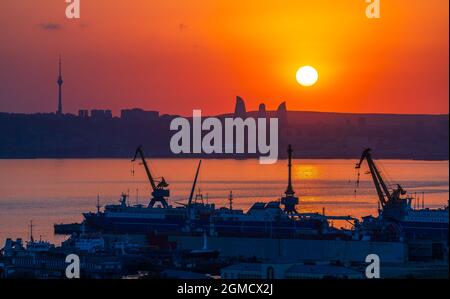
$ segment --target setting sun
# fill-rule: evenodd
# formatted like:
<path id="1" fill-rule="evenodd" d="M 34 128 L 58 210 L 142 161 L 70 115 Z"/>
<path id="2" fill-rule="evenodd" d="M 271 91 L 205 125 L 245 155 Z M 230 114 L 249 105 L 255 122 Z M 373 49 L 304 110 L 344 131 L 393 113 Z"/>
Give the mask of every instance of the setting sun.
<path id="1" fill-rule="evenodd" d="M 317 82 L 318 78 L 318 74 L 314 67 L 308 66 L 304 66 L 300 68 L 299 68 L 296 74 L 296 78 L 298 83 L 303 86 L 310 86 L 314 85 Z"/>

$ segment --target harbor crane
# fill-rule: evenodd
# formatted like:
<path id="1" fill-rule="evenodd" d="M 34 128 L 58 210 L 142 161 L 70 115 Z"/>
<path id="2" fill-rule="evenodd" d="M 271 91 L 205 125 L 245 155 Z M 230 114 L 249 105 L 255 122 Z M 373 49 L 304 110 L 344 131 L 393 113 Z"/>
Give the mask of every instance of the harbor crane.
<path id="1" fill-rule="evenodd" d="M 388 188 L 381 175 L 381 174 L 372 158 L 371 149 L 367 147 L 367 149 L 363 151 L 360 161 L 356 164 L 355 168 L 359 170 L 361 168 L 361 164 L 366 160 L 369 167 L 370 173 L 375 186 L 380 204 L 385 216 L 392 217 L 396 216 L 399 214 L 404 214 L 399 211 L 404 211 L 405 206 L 410 206 L 412 198 L 401 198 L 401 196 L 406 194 L 406 191 L 397 183 L 397 187 L 390 192 Z M 358 172 L 357 186 L 359 186 L 359 174 Z M 390 211 L 387 213 L 385 212 Z"/>
<path id="2" fill-rule="evenodd" d="M 165 181 L 164 177 L 161 178 L 161 181 L 157 182 L 155 180 L 152 176 L 144 155 L 143 148 L 141 145 L 136 150 L 134 157 L 132 160 L 133 163 L 136 160 L 138 155 L 139 155 L 141 159 L 147 175 L 147 177 L 150 183 L 152 190 L 151 194 L 152 198 L 149 204 L 149 207 L 153 207 L 158 201 L 162 206 L 164 208 L 168 208 L 168 204 L 166 199 L 169 195 L 169 189 L 165 189 L 170 185 Z"/>

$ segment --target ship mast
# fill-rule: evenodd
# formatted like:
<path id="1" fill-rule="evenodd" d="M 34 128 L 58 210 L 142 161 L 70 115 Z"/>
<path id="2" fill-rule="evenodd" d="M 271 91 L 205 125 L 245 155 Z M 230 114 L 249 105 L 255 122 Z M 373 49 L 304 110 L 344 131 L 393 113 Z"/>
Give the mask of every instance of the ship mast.
<path id="1" fill-rule="evenodd" d="M 191 206 L 192 201 L 195 190 L 196 185 L 198 177 L 199 172 L 201 165 L 202 160 L 200 160 L 198 164 L 198 165 L 195 176 L 192 187 L 190 195 L 188 201 L 188 207 Z"/>
<path id="2" fill-rule="evenodd" d="M 296 206 L 299 202 L 298 197 L 294 197 L 295 191 L 293 190 L 292 183 L 292 152 L 293 154 L 292 146 L 289 144 L 287 152 L 288 154 L 288 184 L 287 188 L 285 192 L 285 196 L 281 198 L 281 202 L 284 206 L 284 211 L 289 214 L 295 214 L 297 213 L 296 208 Z"/>
<path id="3" fill-rule="evenodd" d="M 288 148 L 287 152 L 288 154 L 288 184 L 287 188 L 285 192 L 286 196 L 293 196 L 295 193 L 292 186 L 292 170 L 291 172 L 292 164 L 292 155 L 293 151 L 291 145 L 289 145 Z"/>
<path id="4" fill-rule="evenodd" d="M 100 202 L 100 197 L 98 193 L 97 198 L 97 206 L 96 204 L 97 209 L 97 213 L 100 213 L 100 207 L 101 209 Z"/>
<path id="5" fill-rule="evenodd" d="M 33 227 L 36 225 L 33 225 L 33 221 L 31 219 L 30 223 L 29 228 L 30 226 L 30 242 L 34 242 L 33 231 Z"/>

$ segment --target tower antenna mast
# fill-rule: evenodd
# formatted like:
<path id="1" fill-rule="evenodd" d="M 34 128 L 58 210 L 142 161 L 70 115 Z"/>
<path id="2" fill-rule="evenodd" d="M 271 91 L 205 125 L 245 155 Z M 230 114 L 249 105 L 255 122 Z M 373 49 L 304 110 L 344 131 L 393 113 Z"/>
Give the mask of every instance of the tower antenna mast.
<path id="1" fill-rule="evenodd" d="M 58 115 L 62 115 L 63 114 L 62 105 L 62 86 L 63 82 L 62 75 L 61 56 L 60 54 L 59 57 L 59 66 L 57 83 L 58 85 L 58 106 L 57 113 Z"/>

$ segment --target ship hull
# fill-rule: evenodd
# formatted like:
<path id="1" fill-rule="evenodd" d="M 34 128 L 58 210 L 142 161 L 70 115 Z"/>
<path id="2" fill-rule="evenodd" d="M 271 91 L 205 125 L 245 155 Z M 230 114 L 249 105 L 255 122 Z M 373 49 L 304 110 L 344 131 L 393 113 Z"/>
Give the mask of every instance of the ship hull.
<path id="1" fill-rule="evenodd" d="M 161 233 L 182 232 L 185 227 L 185 221 L 181 219 L 172 219 L 169 221 L 163 218 L 159 219 L 149 218 L 121 217 L 106 217 L 102 215 L 92 214 L 94 215 L 85 215 L 85 219 L 87 226 L 95 230 L 111 233 L 130 234 L 142 234 Z"/>
<path id="2" fill-rule="evenodd" d="M 401 229 L 405 236 L 409 240 L 414 240 L 418 239 L 422 240 L 426 240 L 443 241 L 448 243 L 449 227 L 449 223 L 428 222 L 408 221 L 404 221 L 399 223 Z"/>
<path id="3" fill-rule="evenodd" d="M 321 228 L 321 223 L 314 221 L 213 221 L 205 220 L 188 221 L 184 219 L 145 218 L 133 217 L 106 217 L 100 214 L 85 214 L 86 225 L 91 229 L 109 233 L 128 234 L 165 234 L 169 235 L 174 234 L 193 233 L 207 231 L 222 236 L 261 237 L 295 237 L 301 235 L 316 235 L 320 234 Z"/>

